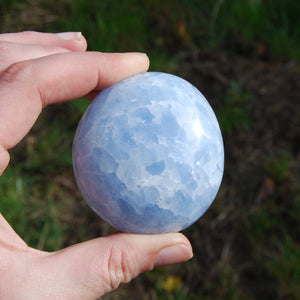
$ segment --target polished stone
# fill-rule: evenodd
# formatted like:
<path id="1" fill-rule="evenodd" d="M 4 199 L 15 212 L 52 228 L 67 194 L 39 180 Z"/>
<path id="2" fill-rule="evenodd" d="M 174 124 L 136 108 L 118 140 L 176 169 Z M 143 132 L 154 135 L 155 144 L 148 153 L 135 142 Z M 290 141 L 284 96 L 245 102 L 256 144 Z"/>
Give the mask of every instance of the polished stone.
<path id="1" fill-rule="evenodd" d="M 75 176 L 82 195 L 91 208 L 105 220 L 120 231 L 146 234 L 181 231 L 189 226 L 202 216 L 214 200 L 222 180 L 224 165 L 224 152 L 222 138 L 218 122 L 210 105 L 201 93 L 188 82 L 174 75 L 156 72 L 147 72 L 130 77 L 100 92 L 85 112 L 78 127 L 73 144 L 73 163 Z"/>

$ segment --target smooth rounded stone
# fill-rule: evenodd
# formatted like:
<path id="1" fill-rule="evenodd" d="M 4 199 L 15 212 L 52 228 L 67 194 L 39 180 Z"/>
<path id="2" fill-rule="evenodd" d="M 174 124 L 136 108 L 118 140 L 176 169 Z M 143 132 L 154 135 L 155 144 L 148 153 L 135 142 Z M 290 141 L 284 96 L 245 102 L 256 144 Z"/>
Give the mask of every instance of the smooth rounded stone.
<path id="1" fill-rule="evenodd" d="M 82 195 L 90 207 L 105 220 L 120 231 L 149 234 L 180 231 L 188 227 L 204 214 L 213 201 L 217 193 L 222 179 L 224 166 L 224 152 L 221 132 L 214 112 L 202 94 L 188 82 L 174 75 L 156 72 L 148 72 L 135 75 L 103 90 L 90 105 L 82 117 L 75 136 L 73 146 L 73 163 L 75 176 Z"/>

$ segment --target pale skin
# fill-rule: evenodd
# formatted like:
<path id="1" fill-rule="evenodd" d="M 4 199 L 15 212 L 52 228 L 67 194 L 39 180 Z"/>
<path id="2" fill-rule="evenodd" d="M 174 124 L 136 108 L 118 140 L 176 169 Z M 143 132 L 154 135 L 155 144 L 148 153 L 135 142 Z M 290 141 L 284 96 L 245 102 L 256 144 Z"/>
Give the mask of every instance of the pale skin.
<path id="1" fill-rule="evenodd" d="M 91 100 L 98 91 L 120 80 L 137 73 L 147 71 L 150 62 L 146 55 L 138 53 L 103 53 L 86 51 L 87 44 L 85 38 L 79 33 L 50 34 L 50 33 L 23 32 L 19 33 L 0 34 L 0 176 L 9 164 L 9 149 L 18 144 L 31 128 L 44 107 L 51 104 L 67 101 L 83 96 Z M 184 235 L 177 233 L 154 235 L 117 234 L 106 237 L 102 237 L 74 245 L 53 253 L 30 248 L 5 220 L 4 216 L 0 213 L 0 299 L 95 299 L 115 289 L 122 283 L 127 283 L 141 273 L 159 267 L 184 262 L 192 257 L 192 249 L 189 241 Z"/>

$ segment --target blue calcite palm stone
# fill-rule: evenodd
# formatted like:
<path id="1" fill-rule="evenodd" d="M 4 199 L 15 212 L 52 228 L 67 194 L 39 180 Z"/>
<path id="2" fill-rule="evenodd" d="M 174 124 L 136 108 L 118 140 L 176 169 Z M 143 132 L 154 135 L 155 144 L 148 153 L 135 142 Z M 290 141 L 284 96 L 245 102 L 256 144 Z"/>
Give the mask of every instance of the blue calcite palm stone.
<path id="1" fill-rule="evenodd" d="M 213 201 L 217 193 L 222 179 L 224 166 L 224 153 L 222 137 L 215 114 L 205 98 L 196 88 L 186 81 L 174 75 L 156 72 L 148 72 L 135 75 L 103 90 L 90 105 L 84 114 L 77 129 L 73 145 L 73 163 L 76 180 L 82 194 L 87 203 L 98 215 L 120 231 L 127 232 L 149 234 L 181 231 L 189 226 L 204 214 Z"/>

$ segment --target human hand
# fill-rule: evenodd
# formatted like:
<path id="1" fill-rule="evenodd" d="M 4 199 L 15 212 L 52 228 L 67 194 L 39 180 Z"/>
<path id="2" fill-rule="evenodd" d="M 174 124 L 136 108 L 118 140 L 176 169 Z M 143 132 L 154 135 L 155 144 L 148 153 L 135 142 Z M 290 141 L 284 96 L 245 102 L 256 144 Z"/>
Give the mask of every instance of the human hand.
<path id="1" fill-rule="evenodd" d="M 0 213 L 0 299 L 95 299 L 129 281 L 139 274 L 157 267 L 173 264 L 188 260 L 192 257 L 192 250 L 189 242 L 181 233 L 155 235 L 117 234 L 88 241 L 51 253 L 30 248 L 14 231 Z M 0 176 L 9 162 L 8 150 L 16 145 L 30 130 L 42 109 L 49 104 L 71 100 L 86 95 L 90 98 L 98 91 L 126 77 L 148 69 L 149 61 L 146 55 L 135 53 L 114 54 L 110 53 L 86 52 L 86 40 L 78 33 L 68 33 L 60 35 L 31 32 L 25 32 L 16 34 L 0 34 Z"/>

